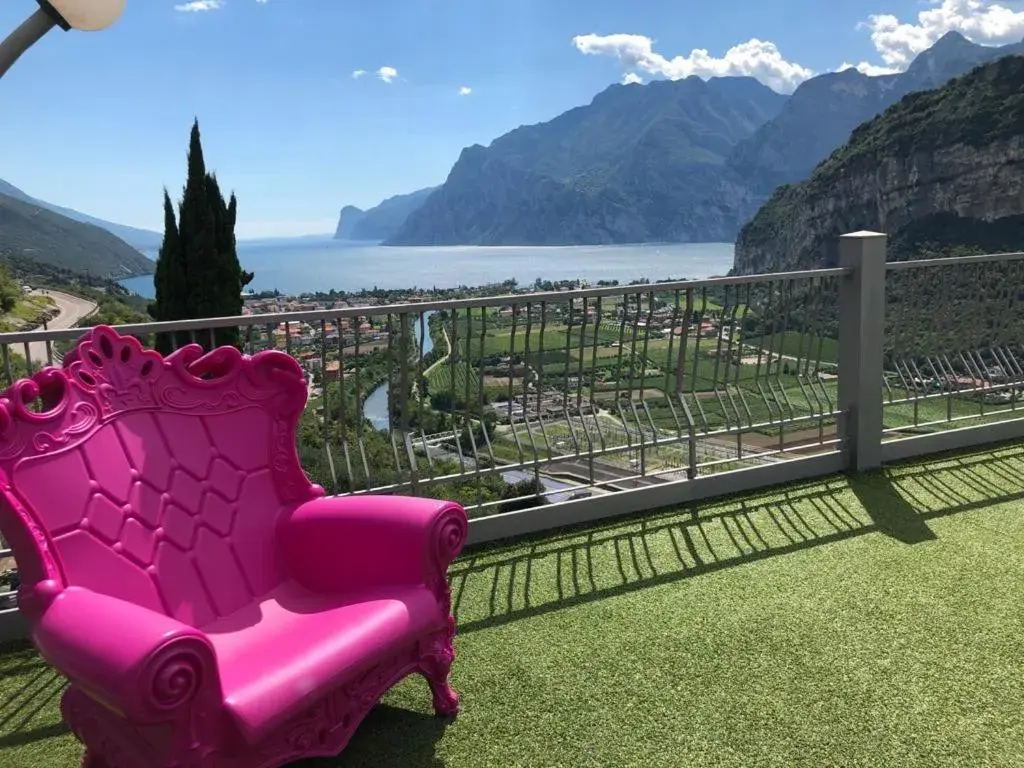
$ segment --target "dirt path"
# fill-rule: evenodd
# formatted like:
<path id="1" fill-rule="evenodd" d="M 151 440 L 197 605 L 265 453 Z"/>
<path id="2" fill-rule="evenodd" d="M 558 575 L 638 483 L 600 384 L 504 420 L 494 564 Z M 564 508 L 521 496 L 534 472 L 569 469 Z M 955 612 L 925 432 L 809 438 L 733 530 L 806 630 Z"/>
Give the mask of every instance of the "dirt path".
<path id="1" fill-rule="evenodd" d="M 57 330 L 73 328 L 77 322 L 94 312 L 98 305 L 90 300 L 80 297 L 47 289 L 32 291 L 36 295 L 43 295 L 52 299 L 56 305 L 59 313 L 56 317 L 47 323 L 47 330 Z M 29 346 L 29 353 L 33 363 L 39 363 L 48 364 L 46 342 L 32 342 Z M 58 362 L 55 355 L 54 363 Z"/>
<path id="2" fill-rule="evenodd" d="M 446 354 L 431 365 L 423 373 L 424 377 L 428 376 L 436 367 L 446 362 L 451 355 L 452 350 L 452 346 L 448 335 L 446 329 L 442 328 L 443 336 L 446 344 L 447 350 Z"/>

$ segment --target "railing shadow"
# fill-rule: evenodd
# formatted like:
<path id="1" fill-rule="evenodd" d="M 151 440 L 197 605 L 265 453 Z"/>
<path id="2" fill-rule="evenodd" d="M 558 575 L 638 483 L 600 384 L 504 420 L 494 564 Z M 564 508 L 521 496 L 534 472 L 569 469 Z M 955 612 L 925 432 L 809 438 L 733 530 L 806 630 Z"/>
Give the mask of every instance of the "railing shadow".
<path id="1" fill-rule="evenodd" d="M 653 513 L 589 530 L 571 530 L 516 546 L 481 549 L 454 564 L 450 570 L 454 609 L 460 632 L 467 633 L 577 605 L 871 533 L 882 533 L 910 545 L 937 538 L 927 521 L 1024 497 L 1024 445 L 1006 448 L 898 466 L 875 473 L 810 482 L 702 504 L 680 511 Z"/>
<path id="2" fill-rule="evenodd" d="M 66 680 L 59 672 L 51 667 L 26 643 L 0 649 L 0 751 L 15 747 L 28 745 L 68 733 L 59 715 L 57 705 L 66 685 Z"/>

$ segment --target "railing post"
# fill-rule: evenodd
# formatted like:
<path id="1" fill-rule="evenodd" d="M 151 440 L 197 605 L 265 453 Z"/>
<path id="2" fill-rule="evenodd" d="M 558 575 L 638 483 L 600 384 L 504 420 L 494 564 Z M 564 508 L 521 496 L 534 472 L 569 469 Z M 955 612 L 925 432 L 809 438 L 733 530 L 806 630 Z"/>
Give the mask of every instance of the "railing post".
<path id="1" fill-rule="evenodd" d="M 838 433 L 849 459 L 848 468 L 859 472 L 880 467 L 883 426 L 883 370 L 885 319 L 886 234 L 861 231 L 839 237 L 839 265 L 853 271 L 840 282 L 839 300 L 838 405 L 844 415 L 840 417 Z"/>

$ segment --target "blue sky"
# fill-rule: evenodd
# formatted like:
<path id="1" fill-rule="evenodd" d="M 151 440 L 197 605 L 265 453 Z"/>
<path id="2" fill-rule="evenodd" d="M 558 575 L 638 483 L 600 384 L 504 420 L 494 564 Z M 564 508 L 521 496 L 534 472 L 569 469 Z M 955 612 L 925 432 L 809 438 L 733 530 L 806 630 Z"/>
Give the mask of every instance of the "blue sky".
<path id="1" fill-rule="evenodd" d="M 913 55 L 953 28 L 979 43 L 1000 44 L 1024 38 L 1024 2 L 1017 0 L 763 0 L 654 0 L 633 4 L 615 0 L 392 0 L 386 3 L 347 0 L 129 0 L 125 15 L 114 28 L 100 33 L 52 32 L 23 58 L 0 83 L 0 176 L 34 196 L 124 224 L 160 229 L 162 186 L 177 196 L 183 181 L 188 133 L 194 115 L 200 119 L 208 163 L 240 199 L 239 237 L 285 236 L 332 231 L 339 208 L 346 204 L 372 206 L 385 197 L 442 182 L 464 146 L 488 142 L 518 125 L 543 121 L 590 99 L 609 84 L 628 79 L 748 73 L 783 91 L 811 75 L 852 64 L 872 73 L 903 68 Z M 4 0 L 0 5 L 0 35 L 13 28 L 36 7 L 32 0 Z"/>

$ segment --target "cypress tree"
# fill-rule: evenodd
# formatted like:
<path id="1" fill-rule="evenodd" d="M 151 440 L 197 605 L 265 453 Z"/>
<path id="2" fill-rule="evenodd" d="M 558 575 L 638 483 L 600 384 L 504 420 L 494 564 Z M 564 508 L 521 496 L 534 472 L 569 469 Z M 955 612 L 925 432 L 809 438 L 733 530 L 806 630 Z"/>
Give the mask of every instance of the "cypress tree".
<path id="1" fill-rule="evenodd" d="M 176 220 L 169 196 L 165 190 L 165 234 L 157 264 L 155 280 L 157 299 L 151 306 L 151 314 L 158 320 L 206 318 L 241 315 L 243 309 L 242 290 L 253 278 L 252 274 L 243 271 L 238 260 L 234 230 L 237 217 L 237 199 L 233 193 L 229 204 L 225 201 L 215 175 L 207 172 L 198 122 L 194 121 L 188 154 L 188 174 Z M 208 349 L 223 344 L 238 345 L 239 337 L 238 328 L 218 329 L 214 334 L 198 333 L 196 340 Z M 175 334 L 176 338 L 158 338 L 158 348 L 165 352 L 190 340 L 191 334 Z"/>
<path id="2" fill-rule="evenodd" d="M 164 237 L 156 264 L 155 276 L 156 300 L 148 306 L 150 314 L 156 321 L 168 321 L 187 317 L 186 305 L 188 290 L 187 277 L 183 251 L 173 204 L 166 189 L 164 189 L 164 208 L 165 228 Z M 183 343 L 187 343 L 186 334 L 157 334 L 157 347 L 162 353 L 166 354 Z"/>

